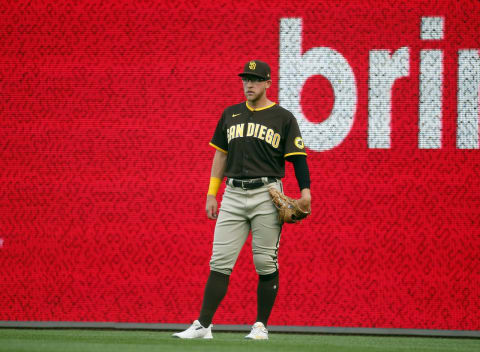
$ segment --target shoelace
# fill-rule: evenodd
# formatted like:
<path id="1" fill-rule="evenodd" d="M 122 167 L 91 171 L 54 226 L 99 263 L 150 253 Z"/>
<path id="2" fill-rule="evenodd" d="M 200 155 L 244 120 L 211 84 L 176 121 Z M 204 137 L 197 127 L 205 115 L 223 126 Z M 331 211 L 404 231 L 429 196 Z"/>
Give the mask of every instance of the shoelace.
<path id="1" fill-rule="evenodd" d="M 260 326 L 253 326 L 252 328 L 252 332 L 262 332 L 266 333 L 266 329 L 264 327 Z"/>

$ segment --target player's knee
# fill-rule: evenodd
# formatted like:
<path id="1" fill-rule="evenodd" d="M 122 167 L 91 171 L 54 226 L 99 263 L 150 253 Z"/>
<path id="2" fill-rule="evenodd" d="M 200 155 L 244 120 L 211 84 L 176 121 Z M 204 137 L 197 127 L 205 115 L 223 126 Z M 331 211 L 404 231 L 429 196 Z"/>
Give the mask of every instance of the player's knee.
<path id="1" fill-rule="evenodd" d="M 277 279 L 278 282 L 278 278 L 279 274 L 278 268 L 276 271 L 270 274 L 260 275 L 259 276 L 259 280 L 262 281 L 269 281 Z"/>
<path id="2" fill-rule="evenodd" d="M 211 261 L 210 264 L 210 270 L 213 271 L 221 273 L 227 275 L 231 275 L 232 271 L 233 268 L 224 265 L 220 265 L 220 263 L 216 263 L 215 261 Z"/>
<path id="3" fill-rule="evenodd" d="M 271 273 L 277 271 L 277 264 L 276 257 L 273 257 L 269 255 L 261 253 L 258 253 L 253 255 L 253 259 L 257 274 L 262 275 L 266 275 Z"/>
<path id="4" fill-rule="evenodd" d="M 235 259 L 232 258 L 234 257 L 226 253 L 221 251 L 217 251 L 214 249 L 209 263 L 210 265 L 210 270 L 218 272 L 228 275 L 232 273 L 235 263 Z"/>

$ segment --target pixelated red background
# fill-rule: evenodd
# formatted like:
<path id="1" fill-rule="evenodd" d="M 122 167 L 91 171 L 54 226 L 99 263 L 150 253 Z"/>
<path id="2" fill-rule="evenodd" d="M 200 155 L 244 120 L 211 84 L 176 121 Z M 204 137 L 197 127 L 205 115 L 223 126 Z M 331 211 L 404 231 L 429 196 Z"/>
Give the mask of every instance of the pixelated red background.
<path id="1" fill-rule="evenodd" d="M 341 145 L 323 152 L 309 151 L 313 215 L 301 224 L 284 226 L 280 251 L 280 292 L 269 324 L 284 325 L 480 330 L 480 151 L 456 149 L 458 49 L 480 49 L 480 3 L 476 1 L 281 1 L 273 3 L 265 1 L 138 1 L 98 1 L 41 2 L 0 1 L 0 320 L 188 323 L 197 318 L 208 273 L 214 222 L 206 219 L 204 205 L 214 150 L 207 145 L 224 107 L 244 100 L 237 72 L 253 57 L 271 63 L 274 82 L 268 96 L 278 102 L 279 26 L 281 18 L 297 17 L 303 20 L 303 48 L 330 47 L 343 54 L 354 71 L 358 94 L 353 128 Z M 392 94 L 392 143 L 390 149 L 368 149 L 368 91 L 369 51 L 376 49 L 396 50 L 405 46 L 410 50 L 410 75 L 395 82 Z M 442 148 L 418 149 L 419 63 L 421 49 L 441 49 L 444 55 Z M 213 322 L 219 324 L 253 324 L 256 314 L 256 277 L 248 241 L 232 275 L 228 293 Z M 328 117 L 335 97 L 327 80 L 319 76 L 310 78 L 302 90 L 302 109 L 309 120 L 319 123 Z M 444 40 L 437 41 L 420 40 L 420 25 L 422 16 L 445 17 Z M 286 193 L 299 197 L 292 167 L 287 165 Z"/>

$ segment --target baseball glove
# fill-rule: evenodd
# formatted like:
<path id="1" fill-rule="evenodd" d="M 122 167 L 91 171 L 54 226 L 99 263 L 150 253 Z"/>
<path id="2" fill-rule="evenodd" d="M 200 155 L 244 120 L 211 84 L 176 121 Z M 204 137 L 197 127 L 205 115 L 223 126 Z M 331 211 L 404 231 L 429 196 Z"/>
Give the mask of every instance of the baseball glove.
<path id="1" fill-rule="evenodd" d="M 294 223 L 300 221 L 308 216 L 311 212 L 306 212 L 299 208 L 297 200 L 291 198 L 285 195 L 279 191 L 274 187 L 270 187 L 269 192 L 272 198 L 274 204 L 278 210 L 278 215 L 280 223 Z"/>

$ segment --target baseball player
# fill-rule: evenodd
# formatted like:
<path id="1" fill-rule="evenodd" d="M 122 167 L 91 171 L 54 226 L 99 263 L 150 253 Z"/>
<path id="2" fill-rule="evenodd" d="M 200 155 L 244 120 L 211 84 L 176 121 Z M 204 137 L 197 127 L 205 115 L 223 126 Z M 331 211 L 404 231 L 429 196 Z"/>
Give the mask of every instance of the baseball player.
<path id="1" fill-rule="evenodd" d="M 267 98 L 267 90 L 272 84 L 270 67 L 264 61 L 252 60 L 245 65 L 243 73 L 238 74 L 242 79 L 246 102 L 231 106 L 225 109 L 218 123 L 210 144 L 216 150 L 213 159 L 210 182 L 206 203 L 206 214 L 209 219 L 216 219 L 212 254 L 210 262 L 210 274 L 206 284 L 203 301 L 199 317 L 187 330 L 172 335 L 181 338 L 212 338 L 212 321 L 214 314 L 226 293 L 230 276 L 240 251 L 251 230 L 253 259 L 259 278 L 257 290 L 257 319 L 246 339 L 268 339 L 267 323 L 279 288 L 278 253 L 282 223 L 269 192 L 269 187 L 274 187 L 283 193 L 282 180 L 285 174 L 285 160 L 293 163 L 296 177 L 301 191 L 301 198 L 295 201 L 301 209 L 309 213 L 311 200 L 309 173 L 304 145 L 296 119 L 289 111 L 281 107 Z M 225 175 L 227 179 L 220 212 L 217 205 L 216 194 Z"/>

